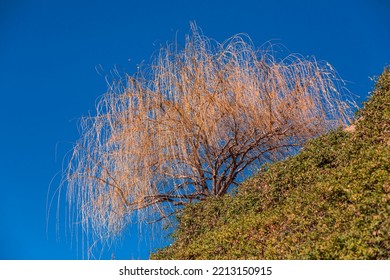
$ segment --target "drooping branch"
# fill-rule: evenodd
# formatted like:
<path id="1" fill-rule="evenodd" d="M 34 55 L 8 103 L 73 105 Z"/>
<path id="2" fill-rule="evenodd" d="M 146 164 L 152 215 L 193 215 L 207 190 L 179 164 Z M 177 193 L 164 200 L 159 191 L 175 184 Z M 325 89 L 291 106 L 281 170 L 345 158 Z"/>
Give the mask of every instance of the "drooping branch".
<path id="1" fill-rule="evenodd" d="M 91 225 L 98 236 L 116 237 L 133 218 L 156 220 L 162 217 L 168 217 L 183 205 L 204 199 L 209 196 L 222 196 L 234 185 L 251 174 L 249 170 L 271 160 L 278 160 L 295 151 L 307 140 L 348 121 L 349 111 L 341 96 L 342 90 L 341 81 L 334 70 L 327 64 L 297 56 L 277 59 L 270 50 L 258 51 L 244 37 L 236 36 L 221 44 L 210 40 L 201 34 L 196 27 L 192 25 L 192 34 L 187 37 L 184 49 L 180 50 L 174 45 L 161 50 L 148 72 L 142 75 L 127 76 L 124 80 L 111 84 L 109 92 L 98 102 L 96 116 L 84 118 L 81 127 L 81 137 L 75 149 L 67 171 L 68 195 L 71 206 L 78 209 L 83 226 Z"/>

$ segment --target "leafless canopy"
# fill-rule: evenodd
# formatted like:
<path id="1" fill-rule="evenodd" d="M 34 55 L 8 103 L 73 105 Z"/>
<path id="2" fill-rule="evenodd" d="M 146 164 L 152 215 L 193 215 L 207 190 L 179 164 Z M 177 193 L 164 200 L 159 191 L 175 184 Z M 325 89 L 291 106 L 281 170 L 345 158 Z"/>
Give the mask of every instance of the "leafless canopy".
<path id="1" fill-rule="evenodd" d="M 191 34 L 186 37 L 185 46 L 180 51 L 175 44 L 162 49 L 155 58 L 154 63 L 141 75 L 127 76 L 111 85 L 109 90 L 101 99 L 97 106 L 96 116 L 83 118 L 81 126 L 81 138 L 76 145 L 66 173 L 67 191 L 70 205 L 76 209 L 83 226 L 90 228 L 100 237 L 114 237 L 134 218 L 154 219 L 170 215 L 181 205 L 202 200 L 209 196 L 221 196 L 227 193 L 230 187 L 237 184 L 263 163 L 280 159 L 294 152 L 308 139 L 348 121 L 347 107 L 340 95 L 340 80 L 330 64 L 318 62 L 313 58 L 290 55 L 283 59 L 276 59 L 271 48 L 260 51 L 254 49 L 250 40 L 244 36 L 236 36 L 221 44 L 209 39 L 192 26 Z"/>

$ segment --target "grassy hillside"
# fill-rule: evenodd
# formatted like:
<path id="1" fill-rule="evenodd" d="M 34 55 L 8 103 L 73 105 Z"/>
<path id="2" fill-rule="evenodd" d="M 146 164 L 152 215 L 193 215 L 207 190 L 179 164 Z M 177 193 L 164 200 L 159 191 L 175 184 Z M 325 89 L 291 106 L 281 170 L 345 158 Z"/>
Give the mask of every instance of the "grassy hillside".
<path id="1" fill-rule="evenodd" d="M 286 160 L 265 167 L 256 175 L 244 183 L 234 195 L 227 195 L 220 199 L 211 198 L 206 201 L 188 206 L 178 217 L 179 226 L 174 235 L 175 240 L 172 245 L 153 254 L 150 258 L 157 259 L 390 259 L 390 100 L 390 70 L 387 69 L 379 78 L 373 94 L 358 115 L 354 132 L 335 131 L 309 142 L 299 154 Z"/>

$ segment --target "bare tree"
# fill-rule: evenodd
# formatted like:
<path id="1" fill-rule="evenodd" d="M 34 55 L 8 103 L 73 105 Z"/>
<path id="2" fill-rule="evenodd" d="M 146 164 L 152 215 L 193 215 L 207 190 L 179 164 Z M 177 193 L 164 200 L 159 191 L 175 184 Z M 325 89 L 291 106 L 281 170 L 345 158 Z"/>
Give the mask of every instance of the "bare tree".
<path id="1" fill-rule="evenodd" d="M 347 107 L 341 96 L 342 84 L 336 73 L 329 64 L 317 62 L 314 58 L 305 58 L 291 55 L 283 59 L 276 59 L 271 48 L 257 51 L 246 36 L 236 36 L 221 44 L 204 37 L 194 25 L 182 51 L 174 44 L 161 50 L 148 70 L 141 75 L 128 76 L 112 84 L 109 90 L 98 103 L 96 116 L 82 118 L 81 137 L 75 148 L 66 173 L 69 203 L 77 209 L 82 224 L 93 229 L 97 235 L 104 238 L 117 236 L 134 217 L 152 219 L 164 218 L 175 212 L 181 205 L 202 200 L 210 196 L 218 197 L 227 193 L 230 187 L 238 184 L 255 169 L 266 162 L 280 159 L 295 152 L 306 140 L 348 121 Z"/>

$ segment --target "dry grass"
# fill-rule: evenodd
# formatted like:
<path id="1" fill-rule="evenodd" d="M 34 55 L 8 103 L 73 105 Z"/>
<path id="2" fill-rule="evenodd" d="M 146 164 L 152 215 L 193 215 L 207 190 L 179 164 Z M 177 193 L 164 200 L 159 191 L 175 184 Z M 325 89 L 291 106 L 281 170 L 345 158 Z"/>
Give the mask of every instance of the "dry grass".
<path id="1" fill-rule="evenodd" d="M 221 196 L 251 173 L 252 168 L 257 168 L 263 163 L 280 159 L 294 152 L 308 139 L 348 122 L 348 107 L 341 99 L 341 81 L 329 64 L 317 62 L 314 58 L 307 59 L 296 55 L 279 60 L 274 57 L 272 49 L 256 51 L 246 37 L 235 36 L 222 44 L 209 40 L 193 24 L 191 35 L 187 36 L 184 49 L 178 51 L 175 44 L 161 50 L 149 70 L 143 75 L 129 76 L 111 85 L 109 92 L 98 102 L 96 116 L 83 118 L 81 138 L 75 147 L 66 175 L 69 204 L 75 209 L 83 227 L 94 232 L 95 236 L 102 239 L 118 236 L 126 225 L 135 218 L 152 220 L 169 216 L 181 205 L 204 199 L 209 196 Z"/>

